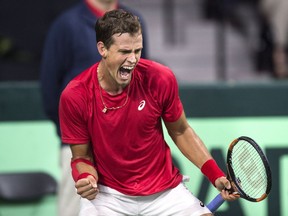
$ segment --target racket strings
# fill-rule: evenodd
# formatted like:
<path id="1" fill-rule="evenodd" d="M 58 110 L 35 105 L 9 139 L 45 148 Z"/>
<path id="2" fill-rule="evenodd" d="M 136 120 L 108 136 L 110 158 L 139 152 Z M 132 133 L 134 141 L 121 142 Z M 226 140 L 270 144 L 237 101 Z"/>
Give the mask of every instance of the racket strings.
<path id="1" fill-rule="evenodd" d="M 245 141 L 240 141 L 242 142 L 234 146 L 231 156 L 231 164 L 233 168 L 235 176 L 237 183 L 243 192 L 250 197 L 256 199 L 262 196 L 266 192 L 267 184 L 267 179 L 265 167 L 261 157 L 255 148 L 249 143 Z"/>

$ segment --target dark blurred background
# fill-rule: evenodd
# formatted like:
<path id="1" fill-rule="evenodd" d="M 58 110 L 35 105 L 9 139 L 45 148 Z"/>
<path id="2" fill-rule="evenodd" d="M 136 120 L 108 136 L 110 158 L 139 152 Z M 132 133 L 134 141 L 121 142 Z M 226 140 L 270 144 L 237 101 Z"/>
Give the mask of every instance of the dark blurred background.
<path id="1" fill-rule="evenodd" d="M 1 0 L 0 3 L 0 81 L 38 80 L 39 76 L 39 67 L 42 49 L 46 34 L 51 23 L 62 11 L 76 2 L 78 0 L 49 0 L 45 1 L 29 0 L 24 1 L 10 0 Z"/>
<path id="2" fill-rule="evenodd" d="M 150 57 L 170 66 L 177 76 L 180 83 L 207 82 L 221 80 L 245 81 L 249 80 L 260 81 L 273 79 L 272 51 L 273 47 L 270 28 L 260 11 L 259 5 L 262 0 L 236 0 L 232 1 L 226 0 L 150 0 L 121 0 L 122 3 L 140 12 L 146 22 L 148 34 L 148 51 Z M 53 20 L 63 11 L 80 0 L 49 0 L 45 1 L 29 0 L 25 1 L 7 0 L 0 0 L 0 81 L 7 81 L 38 80 L 41 54 L 46 34 Z"/>
<path id="3" fill-rule="evenodd" d="M 274 46 L 271 26 L 260 7 L 260 3 L 266 0 L 119 0 L 124 4 L 140 13 L 146 24 L 149 57 L 167 65 L 173 70 L 179 83 L 180 93 L 187 115 L 194 127 L 199 119 L 200 129 L 203 122 L 203 137 L 213 140 L 210 147 L 221 147 L 226 153 L 226 138 L 253 133 L 253 137 L 261 139 L 269 155 L 276 179 L 285 179 L 287 175 L 287 164 L 288 86 L 287 77 L 280 78 L 275 76 L 272 58 Z M 53 20 L 65 10 L 80 0 L 0 0 L 0 138 L 1 152 L 0 175 L 4 172 L 32 170 L 44 170 L 58 178 L 58 160 L 59 142 L 54 126 L 45 115 L 41 99 L 39 77 L 41 55 L 46 35 Z M 241 209 L 249 211 L 251 215 L 288 215 L 285 206 L 287 202 L 287 193 L 280 188 L 285 188 L 284 183 L 275 181 L 268 203 L 263 206 L 258 204 L 252 207 L 240 206 L 228 208 L 216 215 L 243 215 Z M 56 199 L 43 199 L 30 203 L 30 208 L 20 203 L 16 205 L 0 202 L 0 215 L 19 216 L 48 216 L 55 215 Z M 217 134 L 209 136 L 209 130 L 215 130 Z M 267 0 L 272 4 L 281 0 Z M 282 156 L 286 156 L 285 161 L 279 162 Z"/>

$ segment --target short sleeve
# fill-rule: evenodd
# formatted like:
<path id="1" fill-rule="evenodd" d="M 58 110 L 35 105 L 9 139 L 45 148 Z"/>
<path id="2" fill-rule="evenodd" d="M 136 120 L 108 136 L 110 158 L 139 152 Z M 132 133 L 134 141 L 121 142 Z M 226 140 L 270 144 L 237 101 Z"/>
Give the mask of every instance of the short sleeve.
<path id="1" fill-rule="evenodd" d="M 68 84 L 68 85 L 62 93 L 60 98 L 59 113 L 60 124 L 61 134 L 61 138 L 63 143 L 72 144 L 84 144 L 89 142 L 89 135 L 87 127 L 87 120 L 86 116 L 87 110 L 87 102 L 84 95 L 85 88 L 81 88 L 81 84 L 76 82 L 72 82 Z"/>
<path id="2" fill-rule="evenodd" d="M 179 92 L 178 85 L 176 78 L 172 71 L 167 67 L 165 67 L 162 75 L 160 80 L 159 78 L 160 96 L 160 101 L 163 107 L 162 117 L 164 121 L 171 122 L 177 121 L 180 117 L 183 111 L 183 106 L 179 96 Z"/>

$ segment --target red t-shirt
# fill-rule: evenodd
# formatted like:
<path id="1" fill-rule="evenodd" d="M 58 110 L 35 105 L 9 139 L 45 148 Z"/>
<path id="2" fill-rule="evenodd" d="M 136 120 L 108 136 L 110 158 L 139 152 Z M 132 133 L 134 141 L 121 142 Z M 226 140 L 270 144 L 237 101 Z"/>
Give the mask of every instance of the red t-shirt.
<path id="1" fill-rule="evenodd" d="M 116 107 L 124 104 L 128 94 L 128 100 L 124 107 L 114 110 L 109 110 L 105 113 L 102 112 L 104 106 L 100 96 L 99 83 L 97 79 L 97 68 L 99 63 L 97 63 L 86 70 L 79 75 L 69 83 L 61 95 L 59 112 L 62 137 L 62 142 L 70 144 L 84 144 L 91 143 L 94 155 L 95 167 L 99 176 L 99 183 L 110 187 L 128 195 L 150 195 L 171 188 L 175 187 L 182 181 L 182 176 L 179 171 L 173 164 L 169 147 L 165 141 L 162 129 L 161 119 L 168 122 L 172 122 L 178 120 L 183 111 L 183 107 L 179 97 L 177 81 L 174 75 L 170 69 L 153 61 L 141 59 L 133 72 L 133 76 L 130 84 L 130 91 L 127 86 L 122 93 L 116 96 L 112 96 L 102 90 L 103 99 L 107 107 Z"/>

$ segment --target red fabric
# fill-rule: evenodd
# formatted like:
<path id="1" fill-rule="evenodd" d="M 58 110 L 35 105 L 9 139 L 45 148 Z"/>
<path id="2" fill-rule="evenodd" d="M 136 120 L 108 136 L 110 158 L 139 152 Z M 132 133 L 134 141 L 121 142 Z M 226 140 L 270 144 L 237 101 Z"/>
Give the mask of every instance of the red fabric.
<path id="1" fill-rule="evenodd" d="M 133 76 L 130 84 L 129 96 L 127 104 L 119 109 L 113 110 L 109 110 L 105 113 L 101 112 L 104 107 L 100 97 L 99 84 L 97 78 L 97 72 L 98 63 L 83 72 L 68 84 L 61 96 L 59 112 L 62 138 L 63 143 L 74 144 L 84 144 L 91 143 L 92 146 L 95 164 L 99 179 L 99 183 L 110 187 L 128 195 L 150 195 L 171 188 L 175 187 L 182 181 L 182 176 L 179 171 L 172 163 L 170 148 L 163 139 L 162 120 L 169 122 L 173 122 L 179 119 L 183 111 L 183 107 L 178 94 L 178 85 L 175 76 L 169 68 L 149 60 L 141 59 L 133 72 Z M 103 99 L 108 107 L 116 107 L 122 105 L 127 97 L 128 88 L 127 86 L 121 94 L 112 96 L 102 90 Z"/>
<path id="2" fill-rule="evenodd" d="M 72 160 L 71 163 L 72 172 L 72 176 L 75 182 L 77 182 L 79 179 L 87 177 L 89 175 L 85 176 L 85 173 L 83 173 L 79 174 L 79 172 L 76 166 L 77 166 L 77 163 L 82 162 L 89 165 L 94 167 L 93 163 L 89 160 L 82 158 L 77 158 L 79 159 Z M 92 174 L 88 174 L 91 175 L 96 179 Z"/>
<path id="3" fill-rule="evenodd" d="M 85 1 L 85 2 L 87 6 L 96 17 L 102 17 L 105 13 L 107 11 L 103 11 L 95 7 L 86 0 Z M 117 7 L 118 9 L 118 4 Z"/>
<path id="4" fill-rule="evenodd" d="M 78 176 L 77 181 L 81 179 L 86 178 L 90 175 L 92 175 L 96 181 L 96 177 L 93 175 L 89 173 L 85 172 L 86 173 L 82 173 Z"/>
<path id="5" fill-rule="evenodd" d="M 210 159 L 205 162 L 201 168 L 201 172 L 208 178 L 211 183 L 215 186 L 215 182 L 217 178 L 225 176 L 224 172 L 220 169 L 215 161 L 216 160 Z"/>

